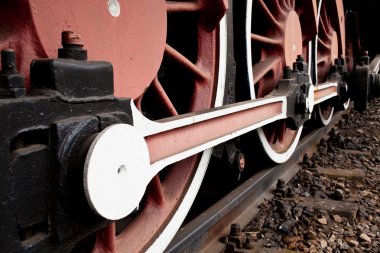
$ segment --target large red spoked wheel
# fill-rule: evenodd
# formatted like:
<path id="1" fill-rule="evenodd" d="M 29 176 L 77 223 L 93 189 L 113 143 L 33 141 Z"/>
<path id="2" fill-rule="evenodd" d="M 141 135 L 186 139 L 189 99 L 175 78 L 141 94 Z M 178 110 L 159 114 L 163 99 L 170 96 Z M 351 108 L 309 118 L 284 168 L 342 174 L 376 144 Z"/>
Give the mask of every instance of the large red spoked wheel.
<path id="1" fill-rule="evenodd" d="M 226 29 L 224 21 L 212 31 L 206 26 L 204 22 L 208 7 L 206 1 L 193 2 L 167 1 L 166 6 L 168 20 L 166 41 L 163 60 L 160 67 L 147 90 L 135 99 L 135 103 L 145 116 L 151 119 L 159 119 L 209 108 L 222 104 L 224 87 L 226 52 Z M 95 246 L 92 252 L 162 252 L 169 243 L 179 228 L 196 196 L 209 162 L 211 149 L 167 167 L 152 180 L 141 203 L 138 210 L 128 222 L 122 221 L 110 225 L 103 230 L 98 232 Z M 166 143 L 162 143 L 163 149 Z"/>
<path id="2" fill-rule="evenodd" d="M 320 84 L 327 81 L 330 73 L 330 70 L 334 63 L 335 59 L 345 55 L 345 49 L 344 10 L 342 1 L 336 1 L 324 0 L 319 2 L 319 21 L 318 28 L 317 51 L 317 69 L 318 83 Z M 324 125 L 328 125 L 332 118 L 334 111 L 334 106 L 329 100 L 318 105 L 317 111 L 320 122 Z M 349 101 L 342 105 L 347 109 Z"/>
<path id="3" fill-rule="evenodd" d="M 316 10 L 316 2 L 307 1 L 285 0 L 281 1 L 259 0 L 255 1 L 249 0 L 247 4 L 246 27 L 247 58 L 248 74 L 251 90 L 251 99 L 264 97 L 274 90 L 278 82 L 283 77 L 283 70 L 285 66 L 292 66 L 292 63 L 296 61 L 298 55 L 303 55 L 307 62 L 309 58 L 309 42 L 312 38 L 316 30 L 315 24 Z M 294 131 L 287 127 L 285 121 L 279 121 L 264 127 L 258 130 L 259 138 L 264 148 L 265 152 L 272 161 L 280 163 L 286 161 L 292 154 L 299 140 L 302 129 Z"/>
<path id="4" fill-rule="evenodd" d="M 6 34 L 0 38 L 0 46 L 14 48 L 17 54 L 18 69 L 28 78 L 30 61 L 37 58 L 56 58 L 61 42 L 60 36 L 63 30 L 71 30 L 81 35 L 89 55 L 89 60 L 106 60 L 114 65 L 115 96 L 133 98 L 137 107 L 149 118 L 158 119 L 209 108 L 222 104 L 224 87 L 226 52 L 226 30 L 225 21 L 219 22 L 226 10 L 226 1 L 200 1 L 128 0 L 62 1 L 20 0 L 0 3 L 1 28 Z M 198 191 L 209 161 L 211 150 L 201 153 L 166 168 L 152 180 L 136 212 L 130 217 L 110 224 L 96 233 L 94 245 L 90 239 L 84 239 L 84 246 L 78 245 L 73 252 L 90 252 L 114 253 L 119 252 L 162 252 L 175 234 L 185 217 Z M 22 20 L 13 17 L 23 17 Z"/>

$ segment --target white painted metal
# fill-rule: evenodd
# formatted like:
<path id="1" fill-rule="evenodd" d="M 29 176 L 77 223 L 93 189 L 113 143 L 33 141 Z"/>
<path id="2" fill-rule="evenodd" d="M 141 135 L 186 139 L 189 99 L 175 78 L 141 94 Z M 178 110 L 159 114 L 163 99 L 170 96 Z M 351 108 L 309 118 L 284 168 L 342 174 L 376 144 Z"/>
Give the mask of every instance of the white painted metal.
<path id="1" fill-rule="evenodd" d="M 252 25 L 252 4 L 253 4 L 252 0 L 247 0 L 246 21 L 245 28 L 247 29 L 245 30 L 246 36 L 246 45 L 247 51 L 246 56 L 247 62 L 248 76 L 250 87 L 250 96 L 251 100 L 256 98 L 256 93 L 255 95 L 253 76 L 252 67 L 253 65 L 251 51 L 252 53 L 251 37 Z"/>
<path id="2" fill-rule="evenodd" d="M 313 85 L 309 87 L 308 93 L 306 99 L 306 104 L 307 108 L 306 108 L 310 114 L 313 112 L 314 107 L 315 103 L 314 91 L 314 87 Z M 310 83 L 312 83 L 310 75 L 309 74 L 310 79 Z"/>
<path id="3" fill-rule="evenodd" d="M 135 127 L 125 124 L 116 124 L 107 128 L 98 135 L 93 142 L 89 150 L 85 161 L 83 182 L 86 196 L 89 204 L 96 213 L 109 220 L 116 220 L 125 217 L 137 207 L 145 191 L 147 185 L 146 178 L 152 177 L 149 172 L 149 152 L 145 140 Z"/>
<path id="4" fill-rule="evenodd" d="M 344 104 L 343 102 L 343 108 L 344 110 L 348 109 L 351 101 L 349 98 Z"/>
<path id="5" fill-rule="evenodd" d="M 107 4 L 107 7 L 110 14 L 114 17 L 118 17 L 120 14 L 121 10 L 120 5 L 118 1 L 119 0 L 109 0 Z"/>
<path id="6" fill-rule="evenodd" d="M 327 126 L 331 121 L 334 111 L 335 108 L 333 107 L 332 106 L 331 111 L 328 117 L 326 118 L 325 118 L 321 109 L 321 106 L 318 106 L 318 113 L 319 119 L 321 122 L 323 126 Z"/>
<path id="7" fill-rule="evenodd" d="M 84 173 L 84 182 L 87 199 L 93 209 L 100 215 L 108 219 L 116 220 L 124 217 L 134 210 L 139 203 L 145 191 L 146 187 L 153 177 L 168 165 L 184 159 L 205 150 L 275 121 L 286 118 L 286 96 L 277 97 L 247 101 L 232 105 L 212 109 L 206 112 L 185 114 L 181 117 L 174 117 L 172 121 L 168 120 L 157 122 L 153 122 L 143 116 L 131 102 L 132 113 L 135 125 L 118 124 L 108 127 L 99 134 L 92 144 L 86 158 Z M 275 102 L 282 102 L 282 112 L 276 116 L 233 132 L 199 145 L 177 154 L 162 159 L 150 164 L 149 152 L 144 137 L 187 126 L 212 119 L 228 115 Z M 127 169 L 124 173 L 116 173 L 122 165 Z M 120 180 L 120 184 L 112 185 L 113 180 Z M 112 196 L 107 199 L 106 196 Z"/>

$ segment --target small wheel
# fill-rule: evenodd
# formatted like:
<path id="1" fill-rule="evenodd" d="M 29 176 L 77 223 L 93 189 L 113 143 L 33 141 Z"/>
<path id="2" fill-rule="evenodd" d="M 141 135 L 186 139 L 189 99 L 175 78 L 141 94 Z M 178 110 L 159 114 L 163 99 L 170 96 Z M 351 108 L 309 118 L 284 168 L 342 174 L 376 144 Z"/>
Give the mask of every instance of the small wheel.
<path id="1" fill-rule="evenodd" d="M 319 9 L 320 16 L 318 25 L 317 52 L 317 74 L 318 84 L 324 83 L 328 80 L 331 68 L 334 64 L 335 59 L 338 59 L 340 55 L 343 55 L 344 51 L 344 44 L 341 42 L 344 41 L 344 30 L 341 30 L 341 24 L 344 24 L 342 10 L 343 6 L 341 1 L 331 1 L 327 0 L 321 2 Z M 334 103 L 331 101 L 325 101 L 318 105 L 316 110 L 318 122 L 322 125 L 328 125 L 331 121 L 334 111 Z M 342 107 L 348 107 L 349 101 L 347 102 Z"/>
<path id="2" fill-rule="evenodd" d="M 203 3 L 196 4 L 188 1 L 167 1 L 168 25 L 164 56 L 159 71 L 146 91 L 134 100 L 136 105 L 146 117 L 154 120 L 222 105 L 224 88 L 226 56 L 226 29 L 225 18 L 213 32 L 203 25 L 202 21 L 203 7 L 208 5 Z M 110 225 L 98 233 L 97 239 L 93 252 L 103 252 L 104 244 L 111 249 L 114 241 L 118 252 L 163 252 L 183 222 L 196 196 L 209 162 L 211 150 L 207 150 L 202 153 L 168 166 L 151 181 L 141 202 L 138 211 L 130 217 Z M 111 234 L 111 238 L 100 236 L 107 232 Z"/>
<path id="3" fill-rule="evenodd" d="M 311 38 L 307 31 L 313 31 L 312 20 L 306 27 L 306 22 L 301 22 L 309 17 L 313 17 L 314 13 L 313 7 L 313 3 L 293 0 L 274 1 L 264 0 L 254 1 L 250 0 L 246 2 L 246 43 L 245 47 L 247 51 L 246 63 L 249 83 L 250 99 L 261 98 L 267 95 L 276 88 L 278 82 L 283 76 L 283 70 L 285 66 L 292 66 L 298 55 L 303 55 L 307 62 L 309 58 L 309 42 Z M 257 133 L 266 155 L 273 161 L 279 163 L 286 161 L 294 151 L 300 138 L 302 127 L 295 131 L 287 127 L 286 121 L 279 121 L 258 129 Z"/>
<path id="4" fill-rule="evenodd" d="M 323 126 L 327 126 L 331 121 L 334 111 L 335 108 L 334 107 L 329 101 L 325 102 L 324 102 L 317 106 L 317 118 L 319 122 Z"/>

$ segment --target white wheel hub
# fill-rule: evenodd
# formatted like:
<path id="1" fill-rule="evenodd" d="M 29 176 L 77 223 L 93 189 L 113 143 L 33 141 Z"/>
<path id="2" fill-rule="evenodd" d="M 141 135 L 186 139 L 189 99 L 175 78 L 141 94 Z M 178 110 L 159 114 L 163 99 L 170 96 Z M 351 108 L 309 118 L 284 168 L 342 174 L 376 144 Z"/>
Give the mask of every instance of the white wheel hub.
<path id="1" fill-rule="evenodd" d="M 98 214 L 103 217 L 110 220 L 117 220 L 126 216 L 134 210 L 138 205 L 152 176 L 149 172 L 149 152 L 144 138 L 132 126 L 124 124 L 117 124 L 109 127 L 100 133 L 93 142 L 87 155 L 84 170 L 84 183 L 85 193 L 88 201 L 93 210 Z"/>

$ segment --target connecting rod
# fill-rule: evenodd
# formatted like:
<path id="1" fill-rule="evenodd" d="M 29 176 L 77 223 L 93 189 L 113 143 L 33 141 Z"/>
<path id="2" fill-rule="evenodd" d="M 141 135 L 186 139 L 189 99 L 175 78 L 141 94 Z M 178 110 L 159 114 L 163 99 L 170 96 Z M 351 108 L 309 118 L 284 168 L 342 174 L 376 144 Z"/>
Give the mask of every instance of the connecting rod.
<path id="1" fill-rule="evenodd" d="M 96 213 L 105 218 L 112 220 L 120 219 L 131 213 L 139 204 L 151 179 L 167 166 L 181 160 L 251 131 L 276 121 L 286 119 L 291 127 L 298 128 L 309 118 L 315 102 L 320 102 L 337 95 L 335 83 L 327 84 L 316 89 L 311 85 L 310 76 L 304 73 L 292 73 L 292 78 L 281 81 L 275 91 L 263 98 L 237 103 L 199 112 L 185 114 L 156 121 L 149 120 L 137 109 L 132 101 L 130 103 L 133 121 L 133 125 L 123 124 L 115 124 L 102 131 L 94 140 L 87 154 L 84 169 L 84 181 L 85 193 L 89 204 Z M 313 97 L 317 95 L 317 100 Z"/>

